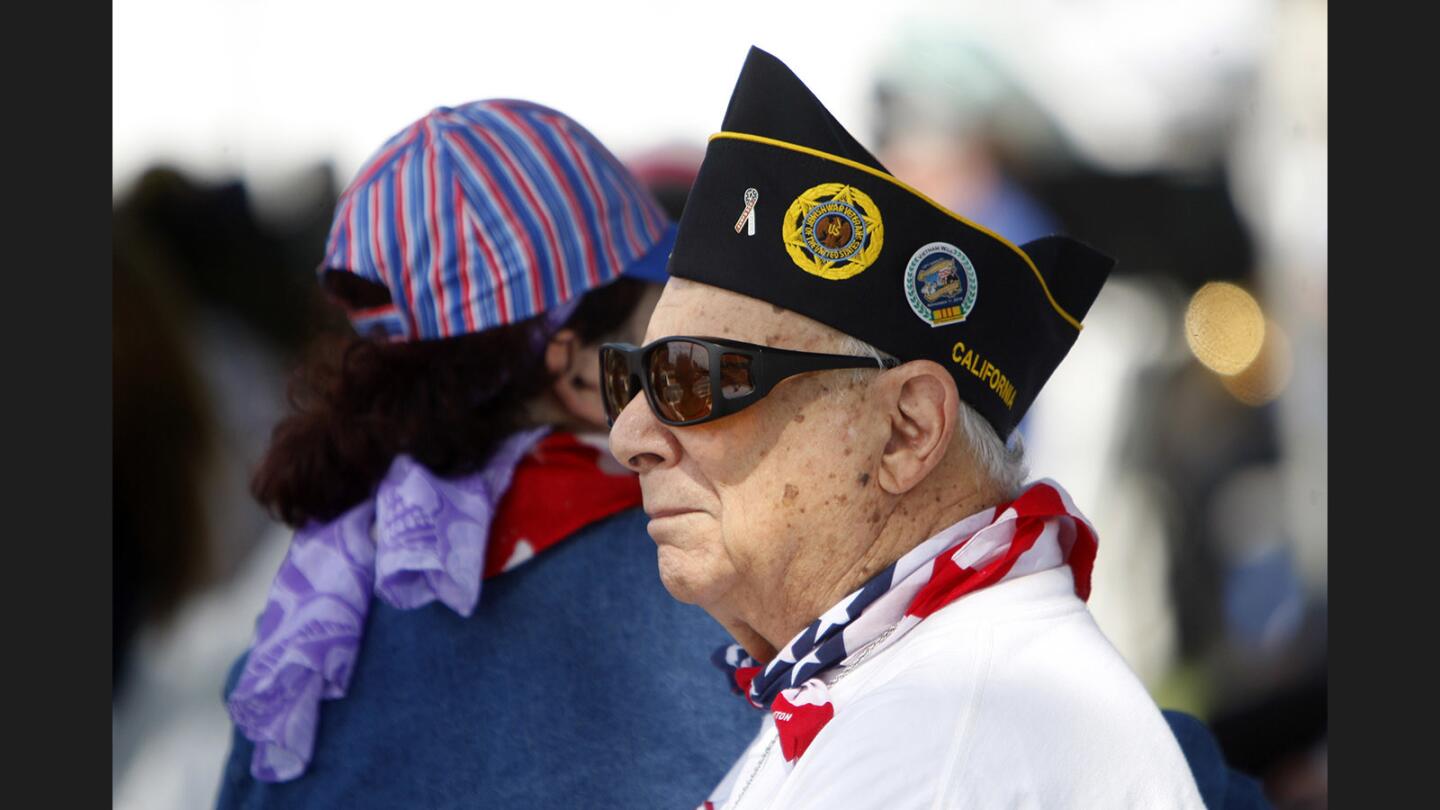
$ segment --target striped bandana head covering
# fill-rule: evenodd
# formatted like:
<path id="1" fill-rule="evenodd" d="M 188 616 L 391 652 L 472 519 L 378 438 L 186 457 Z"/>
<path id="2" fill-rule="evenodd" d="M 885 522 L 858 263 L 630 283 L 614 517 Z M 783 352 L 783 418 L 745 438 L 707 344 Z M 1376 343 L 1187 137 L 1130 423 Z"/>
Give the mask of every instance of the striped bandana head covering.
<path id="1" fill-rule="evenodd" d="M 625 275 L 662 284 L 675 229 L 649 192 L 589 131 L 563 113 L 524 100 L 487 100 L 436 109 L 393 136 L 363 166 L 339 200 L 319 272 L 343 271 L 386 286 L 392 298 L 388 305 L 348 312 L 353 325 L 361 334 L 381 333 L 392 340 L 434 339 L 477 332 L 547 313 L 567 317 L 583 293 Z"/>

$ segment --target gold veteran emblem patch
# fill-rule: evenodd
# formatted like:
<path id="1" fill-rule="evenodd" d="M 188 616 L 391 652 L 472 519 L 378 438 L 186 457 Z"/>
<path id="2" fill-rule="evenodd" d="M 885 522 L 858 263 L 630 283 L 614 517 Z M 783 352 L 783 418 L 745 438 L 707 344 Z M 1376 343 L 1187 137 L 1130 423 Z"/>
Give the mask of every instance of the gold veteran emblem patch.
<path id="1" fill-rule="evenodd" d="M 796 198 L 787 211 L 782 223 L 782 236 L 787 252 L 798 267 L 808 273 L 830 280 L 843 280 L 861 273 L 875 261 L 883 247 L 883 225 L 880 212 L 871 198 L 855 187 L 840 183 L 827 183 L 812 187 Z"/>

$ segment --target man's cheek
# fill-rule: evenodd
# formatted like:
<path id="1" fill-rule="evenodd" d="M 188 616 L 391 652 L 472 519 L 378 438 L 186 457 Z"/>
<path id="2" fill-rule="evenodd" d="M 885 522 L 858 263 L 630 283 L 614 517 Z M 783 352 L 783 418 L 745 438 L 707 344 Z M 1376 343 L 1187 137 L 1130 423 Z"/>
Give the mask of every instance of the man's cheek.
<path id="1" fill-rule="evenodd" d="M 781 547 L 772 529 L 770 522 L 751 513 L 727 525 L 724 537 L 725 552 L 734 571 L 739 577 L 753 582 L 762 579 Z"/>

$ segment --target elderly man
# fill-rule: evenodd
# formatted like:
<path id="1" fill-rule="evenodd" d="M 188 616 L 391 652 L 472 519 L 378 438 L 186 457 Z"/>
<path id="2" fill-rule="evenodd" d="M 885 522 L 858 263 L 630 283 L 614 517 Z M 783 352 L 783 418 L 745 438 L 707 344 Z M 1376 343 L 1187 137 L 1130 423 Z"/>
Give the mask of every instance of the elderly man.
<path id="1" fill-rule="evenodd" d="M 705 807 L 1201 807 L 1197 786 L 1161 713 L 1085 609 L 1096 534 L 1057 483 L 1028 485 L 1014 427 L 1071 345 L 1113 262 L 1075 241 L 1051 236 L 1020 248 L 942 208 L 893 177 L 851 137 L 783 63 L 752 49 L 732 98 L 722 132 L 713 137 L 680 226 L 667 287 L 649 324 L 645 347 L 611 344 L 600 354 L 615 457 L 639 473 L 662 578 L 672 596 L 708 610 L 740 643 L 723 656 L 740 690 L 772 715 Z"/>

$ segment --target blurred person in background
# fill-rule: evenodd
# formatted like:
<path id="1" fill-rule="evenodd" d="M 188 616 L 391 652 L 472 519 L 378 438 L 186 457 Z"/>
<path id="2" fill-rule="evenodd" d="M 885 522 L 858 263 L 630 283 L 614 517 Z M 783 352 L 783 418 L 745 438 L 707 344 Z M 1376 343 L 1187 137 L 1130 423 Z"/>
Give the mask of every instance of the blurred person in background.
<path id="1" fill-rule="evenodd" d="M 301 273 L 291 254 L 312 244 L 304 217 L 281 233 L 256 219 L 243 183 L 205 184 L 174 169 L 157 167 L 144 173 L 113 209 L 116 420 L 117 630 L 115 686 L 117 700 L 124 696 L 128 671 L 123 664 L 129 637 L 141 626 L 131 619 L 167 617 L 179 613 L 182 600 L 231 575 L 267 522 L 262 509 L 244 494 L 244 468 L 258 461 L 263 439 L 256 438 L 279 417 L 281 360 L 298 346 L 318 311 L 309 287 L 294 287 Z M 129 537 L 146 544 L 169 544 L 164 553 L 132 552 Z M 263 302 L 258 293 L 266 288 L 294 290 L 279 302 Z M 157 603 L 158 611 L 134 611 L 120 602 L 134 598 Z"/>
<path id="2" fill-rule="evenodd" d="M 930 27 L 909 30 L 888 48 L 873 75 L 871 96 L 876 154 L 897 175 L 913 179 L 912 184 L 924 194 L 1019 244 L 1056 232 L 1060 228 L 1054 216 L 1012 176 L 1004 161 L 1017 141 L 1034 138 L 1033 130 L 1047 126 L 1042 113 L 1027 99 L 982 42 L 970 40 L 949 29 Z"/>
<path id="3" fill-rule="evenodd" d="M 246 492 L 247 472 L 261 459 L 269 430 L 284 412 L 284 368 L 306 333 L 345 319 L 327 311 L 314 278 L 314 258 L 323 247 L 337 190 L 324 167 L 298 174 L 285 184 L 286 211 L 279 218 L 239 180 L 209 181 L 174 168 L 151 167 L 116 200 L 113 208 L 115 449 L 114 533 L 115 663 L 112 720 L 112 792 L 116 810 L 197 807 L 212 802 L 231 723 L 214 691 L 253 632 L 253 614 L 285 552 L 289 537 Z"/>
<path id="4" fill-rule="evenodd" d="M 113 640 L 112 698 L 118 702 L 129 684 L 131 643 L 143 625 L 171 618 L 184 598 L 206 580 L 210 561 L 202 511 L 201 482 L 214 442 L 209 403 L 190 348 L 184 340 L 184 301 L 161 275 L 136 260 L 132 246 L 118 241 L 113 250 L 114 539 Z"/>
<path id="5" fill-rule="evenodd" d="M 725 636 L 701 611 L 671 601 L 656 577 L 635 477 L 606 456 L 595 347 L 609 339 L 638 339 L 656 299 L 674 231 L 652 197 L 588 131 L 559 112 L 525 101 L 485 101 L 436 110 L 395 135 L 365 164 L 338 203 L 320 281 L 346 311 L 358 334 L 321 343 L 295 380 L 292 415 L 280 423 L 252 484 L 257 498 L 297 531 L 256 626 L 255 641 L 224 690 L 237 729 L 217 801 L 220 807 L 684 806 L 706 792 L 753 731 L 754 718 L 716 693 L 676 685 L 714 683 L 705 653 Z"/>
<path id="6" fill-rule="evenodd" d="M 1227 542 L 1227 619 L 1239 631 L 1222 670 L 1229 685 L 1249 685 L 1217 707 L 1214 728 L 1234 762 L 1244 762 L 1263 776 L 1277 807 L 1314 810 L 1328 804 L 1328 567 L 1328 367 L 1328 4 L 1322 0 L 1283 0 L 1273 4 L 1272 35 L 1260 59 L 1246 110 L 1231 140 L 1227 172 L 1240 211 L 1257 238 L 1255 295 L 1265 306 L 1264 340 L 1253 364 L 1237 375 L 1220 379 L 1229 394 L 1274 420 L 1276 457 L 1236 469 L 1218 489 L 1212 506 Z"/>

